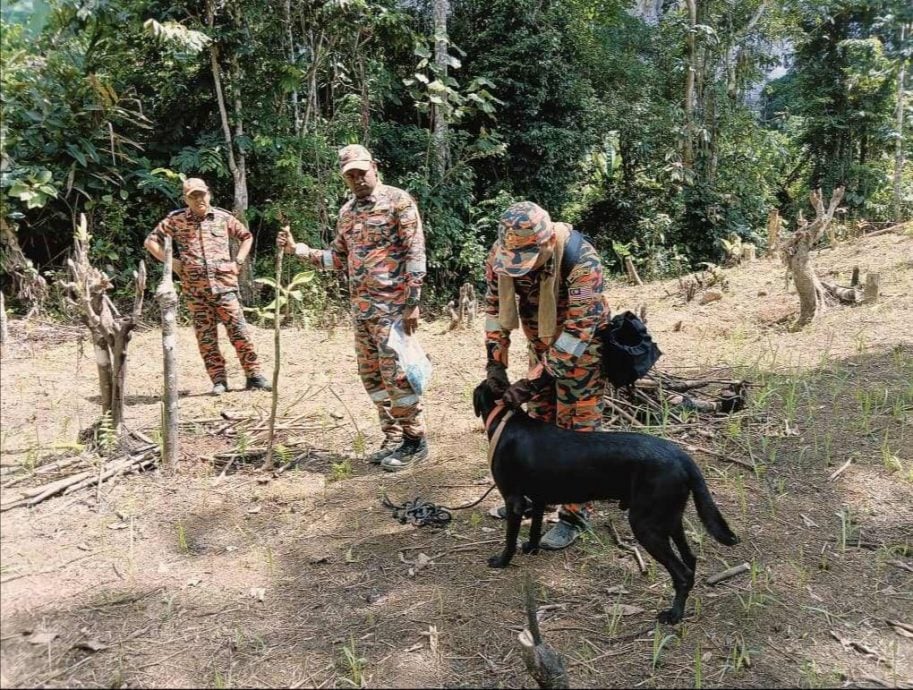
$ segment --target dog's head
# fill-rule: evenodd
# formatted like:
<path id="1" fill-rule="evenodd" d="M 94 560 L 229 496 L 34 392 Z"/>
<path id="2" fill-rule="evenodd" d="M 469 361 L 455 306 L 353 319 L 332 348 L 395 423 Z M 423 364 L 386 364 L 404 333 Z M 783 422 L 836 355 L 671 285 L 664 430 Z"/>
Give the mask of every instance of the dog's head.
<path id="1" fill-rule="evenodd" d="M 473 395 L 473 402 L 474 412 L 476 416 L 480 417 L 484 420 L 497 403 L 501 396 L 496 394 L 491 385 L 486 379 L 481 382 L 474 390 Z"/>

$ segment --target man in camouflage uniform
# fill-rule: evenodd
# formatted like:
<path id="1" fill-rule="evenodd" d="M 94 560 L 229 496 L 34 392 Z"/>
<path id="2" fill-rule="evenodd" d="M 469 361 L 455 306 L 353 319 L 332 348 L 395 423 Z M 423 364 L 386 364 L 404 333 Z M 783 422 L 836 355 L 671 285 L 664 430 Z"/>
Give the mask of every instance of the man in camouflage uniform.
<path id="1" fill-rule="evenodd" d="M 525 200 L 509 207 L 500 217 L 499 234 L 486 262 L 486 312 L 485 333 L 488 381 L 497 389 L 504 391 L 505 404 L 516 407 L 526 403 L 529 416 L 569 429 L 580 431 L 596 431 L 601 423 L 604 380 L 601 371 L 602 342 L 595 334 L 608 317 L 603 296 L 603 271 L 598 254 L 589 242 L 567 224 L 552 222 L 547 211 Z M 570 545 L 588 525 L 590 506 L 564 505 L 559 512 L 559 522 L 542 539 L 542 548 L 557 549 Z M 528 342 L 530 369 L 528 376 L 509 387 L 507 373 L 510 332 L 521 323 Z"/>
<path id="2" fill-rule="evenodd" d="M 144 246 L 159 262 L 164 259 L 164 236 L 171 236 L 180 257 L 173 262 L 174 271 L 182 281 L 182 291 L 186 295 L 200 352 L 213 385 L 212 393 L 218 396 L 227 390 L 226 363 L 219 349 L 217 323 L 223 323 L 246 375 L 246 389 L 271 390 L 271 386 L 260 373 L 260 367 L 238 296 L 238 273 L 254 242 L 251 233 L 230 212 L 210 206 L 211 195 L 205 182 L 198 178 L 188 178 L 183 184 L 183 196 L 189 207 L 171 212 L 146 238 Z M 229 238 L 234 238 L 240 242 L 236 260 L 231 260 Z"/>
<path id="3" fill-rule="evenodd" d="M 387 471 L 398 471 L 428 456 L 420 397 L 412 388 L 393 350 L 386 345 L 392 326 L 401 318 L 406 335 L 412 335 L 418 328 L 420 291 L 426 271 L 425 245 L 421 220 L 415 202 L 407 192 L 379 182 L 376 165 L 369 151 L 360 145 L 349 145 L 339 151 L 340 172 L 353 196 L 340 209 L 336 236 L 328 250 L 313 249 L 302 243 L 296 244 L 287 227 L 276 240 L 280 247 L 319 268 L 347 271 L 354 321 L 356 350 L 359 373 L 366 390 L 376 407 L 385 438 L 380 449 L 367 459 Z"/>

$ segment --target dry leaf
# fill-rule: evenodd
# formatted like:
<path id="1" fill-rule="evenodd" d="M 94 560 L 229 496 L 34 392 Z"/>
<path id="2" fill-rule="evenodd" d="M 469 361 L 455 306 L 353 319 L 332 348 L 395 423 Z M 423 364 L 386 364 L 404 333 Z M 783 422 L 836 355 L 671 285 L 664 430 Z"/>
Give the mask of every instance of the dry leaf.
<path id="1" fill-rule="evenodd" d="M 622 604 L 616 604 L 606 608 L 609 613 L 617 611 L 620 615 L 625 617 L 645 612 L 644 608 L 632 605 Z"/>
<path id="2" fill-rule="evenodd" d="M 128 528 L 128 524 L 124 522 L 120 522 L 118 523 L 114 523 L 107 525 L 108 529 L 115 530 L 119 530 Z"/>
<path id="3" fill-rule="evenodd" d="M 265 588 L 257 588 L 255 587 L 250 589 L 249 596 L 256 599 L 260 602 L 263 602 L 265 597 Z"/>
<path id="4" fill-rule="evenodd" d="M 92 652 L 96 652 L 108 649 L 108 646 L 95 639 L 89 639 L 78 642 L 72 646 L 73 649 L 80 649 Z"/>
<path id="5" fill-rule="evenodd" d="M 248 509 L 247 512 L 249 514 L 255 514 L 260 512 L 263 506 L 257 505 Z"/>
<path id="6" fill-rule="evenodd" d="M 52 631 L 44 631 L 40 632 L 34 632 L 27 638 L 27 642 L 34 645 L 43 645 L 48 644 L 58 637 L 59 633 Z"/>

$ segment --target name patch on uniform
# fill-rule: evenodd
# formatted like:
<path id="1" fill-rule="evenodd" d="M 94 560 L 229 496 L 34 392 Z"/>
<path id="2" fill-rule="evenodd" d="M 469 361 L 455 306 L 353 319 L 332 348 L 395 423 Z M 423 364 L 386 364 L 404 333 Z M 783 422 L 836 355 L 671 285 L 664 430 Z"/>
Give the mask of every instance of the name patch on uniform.
<path id="1" fill-rule="evenodd" d="M 568 297 L 570 302 L 580 302 L 590 300 L 594 294 L 592 287 L 588 286 L 582 287 L 573 287 L 568 290 Z"/>

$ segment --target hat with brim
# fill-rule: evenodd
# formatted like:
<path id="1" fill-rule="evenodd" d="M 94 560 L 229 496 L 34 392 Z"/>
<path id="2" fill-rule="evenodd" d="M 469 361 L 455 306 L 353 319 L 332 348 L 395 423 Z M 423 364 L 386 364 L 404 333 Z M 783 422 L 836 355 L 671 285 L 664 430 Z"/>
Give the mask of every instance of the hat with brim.
<path id="1" fill-rule="evenodd" d="M 493 268 L 496 273 L 513 277 L 522 276 L 531 271 L 539 256 L 541 249 L 549 243 L 554 235 L 554 228 L 548 212 L 532 202 L 524 201 L 512 205 L 502 215 L 499 222 L 499 238 L 495 246 Z"/>
<path id="2" fill-rule="evenodd" d="M 183 195 L 189 195 L 195 192 L 209 192 L 208 186 L 206 184 L 201 178 L 188 178 L 183 183 Z"/>
<path id="3" fill-rule="evenodd" d="M 338 155 L 341 175 L 351 170 L 355 169 L 357 170 L 366 171 L 370 169 L 373 163 L 373 158 L 370 152 L 364 147 L 360 145 L 355 144 L 344 147 L 338 151 Z"/>

